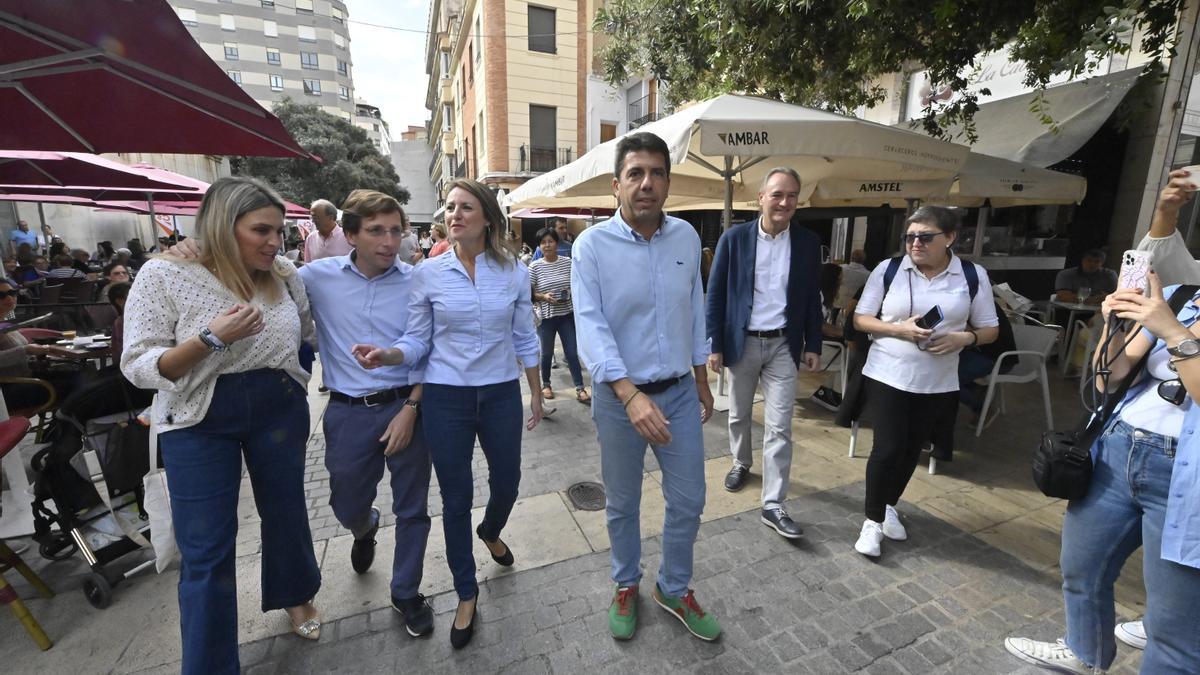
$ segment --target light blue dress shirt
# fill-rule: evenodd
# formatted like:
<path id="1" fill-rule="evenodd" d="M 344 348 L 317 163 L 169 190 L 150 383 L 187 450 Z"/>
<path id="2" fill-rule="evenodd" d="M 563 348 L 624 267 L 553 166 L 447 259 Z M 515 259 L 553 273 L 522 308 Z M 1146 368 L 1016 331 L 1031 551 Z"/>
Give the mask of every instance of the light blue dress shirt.
<path id="1" fill-rule="evenodd" d="M 619 212 L 610 219 L 585 230 L 573 243 L 572 284 L 580 356 L 595 382 L 613 382 L 628 376 L 636 385 L 681 376 L 706 362 L 708 351 L 700 270 L 700 239 L 691 223 L 668 216 L 648 241 L 627 225 Z"/>
<path id="2" fill-rule="evenodd" d="M 369 279 L 359 271 L 354 262 L 353 254 L 319 259 L 302 266 L 298 271 L 309 298 L 316 325 L 324 382 L 331 390 L 355 397 L 421 382 L 420 362 L 416 369 L 407 364 L 368 370 L 358 365 L 351 353 L 351 348 L 355 343 L 388 345 L 405 332 L 408 319 L 408 308 L 414 284 L 414 266 L 398 260 L 384 273 Z"/>
<path id="3" fill-rule="evenodd" d="M 1200 436 L 1195 431 L 1200 428 L 1200 407 L 1193 398 L 1188 410 L 1178 442 L 1173 465 L 1165 521 L 1162 534 L 1161 558 L 1193 568 L 1200 568 Z M 1200 316 L 1200 309 L 1195 304 L 1195 299 L 1200 297 L 1198 292 L 1192 302 L 1186 303 L 1177 316 L 1185 326 L 1191 326 Z M 1145 377 L 1142 382 L 1132 386 L 1114 413 L 1114 418 L 1119 416 L 1121 407 L 1132 400 L 1148 386 L 1158 381 Z M 1164 288 L 1164 297 L 1168 298 L 1178 285 Z M 1164 344 L 1151 336 L 1147 336 L 1156 342 L 1152 349 L 1165 348 Z"/>
<path id="4" fill-rule="evenodd" d="M 403 351 L 406 364 L 428 357 L 423 382 L 459 386 L 480 386 L 510 381 L 519 377 L 518 357 L 524 368 L 535 368 L 539 365 L 540 345 L 534 326 L 528 267 L 514 257 L 506 266 L 483 253 L 475 258 L 475 279 L 474 284 L 453 249 L 446 254 L 425 261 L 416 268 L 407 332 L 392 344 Z"/>

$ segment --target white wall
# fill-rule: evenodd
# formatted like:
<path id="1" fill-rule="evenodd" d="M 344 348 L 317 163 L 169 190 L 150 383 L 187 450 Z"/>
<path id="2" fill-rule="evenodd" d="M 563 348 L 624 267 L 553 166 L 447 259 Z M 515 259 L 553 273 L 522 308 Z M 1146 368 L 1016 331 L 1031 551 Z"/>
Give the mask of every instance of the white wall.
<path id="1" fill-rule="evenodd" d="M 627 103 L 623 88 L 619 90 L 610 86 L 600 77 L 590 74 L 587 84 L 587 151 L 600 144 L 600 123 L 613 123 L 617 125 L 617 135 L 620 136 L 628 131 L 627 121 Z"/>

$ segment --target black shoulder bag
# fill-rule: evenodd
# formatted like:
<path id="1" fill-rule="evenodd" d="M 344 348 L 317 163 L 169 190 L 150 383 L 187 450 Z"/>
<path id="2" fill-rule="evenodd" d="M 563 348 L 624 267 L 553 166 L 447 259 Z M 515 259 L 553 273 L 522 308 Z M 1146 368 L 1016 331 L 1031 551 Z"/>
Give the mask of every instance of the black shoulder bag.
<path id="1" fill-rule="evenodd" d="M 1084 497 L 1088 492 L 1093 471 L 1090 448 L 1103 431 L 1114 411 L 1145 366 L 1153 349 L 1150 349 L 1134 366 L 1115 392 L 1106 397 L 1104 405 L 1091 416 L 1081 429 L 1069 431 L 1052 431 L 1044 433 L 1033 459 L 1032 471 L 1036 486 L 1048 497 L 1072 500 Z M 1168 304 L 1176 315 L 1196 293 L 1198 286 L 1179 286 L 1171 296 Z"/>

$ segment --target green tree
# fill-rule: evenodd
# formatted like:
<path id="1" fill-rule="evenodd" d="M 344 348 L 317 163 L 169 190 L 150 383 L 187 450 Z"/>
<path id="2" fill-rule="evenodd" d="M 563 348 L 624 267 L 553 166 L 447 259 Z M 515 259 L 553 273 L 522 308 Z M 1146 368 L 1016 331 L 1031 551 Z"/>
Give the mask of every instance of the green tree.
<path id="1" fill-rule="evenodd" d="M 977 55 L 1011 45 L 1011 56 L 1028 64 L 1025 85 L 1043 90 L 1055 72 L 1086 73 L 1104 56 L 1128 53 L 1130 31 L 1141 34 L 1142 50 L 1151 56 L 1143 82 L 1161 78 L 1162 65 L 1172 53 L 1176 22 L 1183 0 L 610 0 L 597 13 L 595 27 L 609 36 L 601 52 L 606 77 L 615 84 L 646 72 L 664 81 L 673 101 L 696 100 L 731 92 L 753 93 L 813 107 L 846 112 L 883 101 L 885 90 L 868 84 L 881 75 L 927 68 L 934 88 L 947 85 L 965 94 L 945 109 L 925 108 L 922 123 L 928 133 L 942 137 L 951 126 L 962 124 L 969 140 L 974 140 L 973 116 L 978 107 L 977 96 L 966 92 L 970 67 Z M 1051 124 L 1053 112 L 1034 103 L 1031 112 Z"/>
<path id="2" fill-rule="evenodd" d="M 286 98 L 273 106 L 273 112 L 301 146 L 325 161 L 320 163 L 305 159 L 238 157 L 231 161 L 233 174 L 259 178 L 278 190 L 285 199 L 306 206 L 318 199 L 328 199 L 339 206 L 353 189 L 371 189 L 391 195 L 403 203 L 408 203 L 410 192 L 399 184 L 399 178 L 389 158 L 382 155 L 363 129 L 357 127 L 348 121 L 309 104 L 301 104 Z"/>

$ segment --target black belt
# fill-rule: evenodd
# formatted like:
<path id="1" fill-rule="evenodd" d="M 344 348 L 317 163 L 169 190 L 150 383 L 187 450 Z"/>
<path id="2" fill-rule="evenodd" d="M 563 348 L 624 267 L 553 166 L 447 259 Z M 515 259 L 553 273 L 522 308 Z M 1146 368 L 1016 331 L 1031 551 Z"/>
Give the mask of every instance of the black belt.
<path id="1" fill-rule="evenodd" d="M 684 379 L 687 375 L 683 375 L 672 378 L 635 385 L 638 390 L 645 394 L 657 394 L 666 391 Z"/>
<path id="2" fill-rule="evenodd" d="M 409 398 L 414 386 L 404 386 L 376 392 L 360 397 L 353 397 L 333 390 L 329 392 L 331 400 L 351 405 L 363 405 L 371 407 Z"/>
<path id="3" fill-rule="evenodd" d="M 786 333 L 786 327 L 782 327 L 776 329 L 759 331 L 753 330 L 747 330 L 746 334 L 753 337 L 764 338 L 774 338 L 783 337 Z"/>

